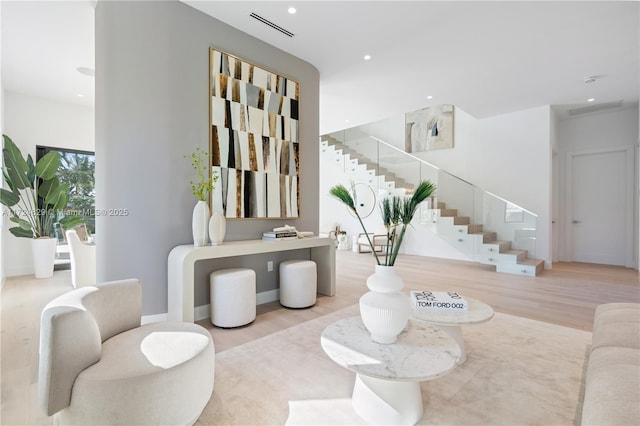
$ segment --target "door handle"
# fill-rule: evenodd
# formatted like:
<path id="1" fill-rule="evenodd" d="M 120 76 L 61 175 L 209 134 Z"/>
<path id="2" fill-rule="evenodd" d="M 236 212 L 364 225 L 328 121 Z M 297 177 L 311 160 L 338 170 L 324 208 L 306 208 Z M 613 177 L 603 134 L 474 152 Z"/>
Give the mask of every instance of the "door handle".
<path id="1" fill-rule="evenodd" d="M 582 223 L 582 221 L 574 220 L 572 222 L 573 224 L 577 224 Z"/>

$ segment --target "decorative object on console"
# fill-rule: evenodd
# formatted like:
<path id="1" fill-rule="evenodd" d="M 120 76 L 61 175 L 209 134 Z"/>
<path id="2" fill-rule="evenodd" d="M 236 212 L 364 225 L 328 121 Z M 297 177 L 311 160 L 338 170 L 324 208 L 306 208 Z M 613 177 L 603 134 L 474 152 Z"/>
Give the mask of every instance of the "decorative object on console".
<path id="1" fill-rule="evenodd" d="M 208 228 L 210 217 L 210 212 L 208 204 L 206 201 L 198 200 L 193 210 L 192 219 L 192 233 L 194 244 L 194 246 L 204 246 L 208 244 Z"/>
<path id="2" fill-rule="evenodd" d="M 209 222 L 211 215 L 208 203 L 206 201 L 208 196 L 215 188 L 215 184 L 219 178 L 217 172 L 213 171 L 209 174 L 208 165 L 209 153 L 198 148 L 188 156 L 184 157 L 191 159 L 191 165 L 196 173 L 196 180 L 190 180 L 191 191 L 198 201 L 194 207 L 192 218 L 192 233 L 194 246 L 204 246 L 208 244 L 208 231 L 210 226 Z M 224 232 L 222 237 L 224 239 Z"/>
<path id="3" fill-rule="evenodd" d="M 364 294 L 360 299 L 360 311 L 363 323 L 370 333 L 373 340 L 380 343 L 390 344 L 395 342 L 398 334 L 404 329 L 408 321 L 411 306 L 406 295 L 400 291 L 405 287 L 403 281 L 394 269 L 394 265 L 407 228 L 421 203 L 435 191 L 435 186 L 429 181 L 421 181 L 410 198 L 395 196 L 383 199 L 381 207 L 384 223 L 387 233 L 388 246 L 384 250 L 384 264 L 380 259 L 382 255 L 378 255 L 356 207 L 355 191 L 351 190 L 354 196 L 341 184 L 330 189 L 330 193 L 344 204 L 356 217 L 360 223 L 377 263 L 375 273 L 367 279 L 367 286 L 370 291 Z"/>
<path id="4" fill-rule="evenodd" d="M 291 239 L 295 239 L 299 238 L 299 234 L 295 227 L 287 225 L 281 227 L 277 227 L 273 229 L 273 231 L 264 232 L 262 236 L 262 240 L 273 241 L 278 241 Z"/>
<path id="5" fill-rule="evenodd" d="M 3 177 L 8 189 L 0 188 L 0 203 L 8 208 L 8 214 L 11 222 L 17 225 L 8 229 L 16 237 L 33 239 L 31 244 L 36 278 L 47 278 L 53 275 L 57 239 L 50 237 L 54 231 L 54 220 L 58 222 L 63 230 L 72 229 L 84 220 L 79 216 L 67 216 L 57 219 L 63 209 L 67 208 L 69 197 L 69 183 L 60 183 L 56 175 L 60 164 L 60 154 L 56 151 L 49 152 L 34 165 L 31 155 L 24 157 L 19 149 L 7 135 L 3 135 L 4 146 L 3 153 Z"/>
<path id="6" fill-rule="evenodd" d="M 216 211 L 214 211 L 211 215 L 209 222 L 209 236 L 211 241 L 211 245 L 220 245 L 223 243 L 226 232 L 226 220 L 222 214 Z"/>
<path id="7" fill-rule="evenodd" d="M 235 56 L 210 48 L 210 149 L 212 157 L 212 169 L 220 173 L 222 184 L 213 193 L 212 204 L 218 203 L 224 207 L 224 216 L 228 218 L 294 218 L 299 216 L 300 199 L 299 186 L 300 167 L 299 154 L 299 84 L 279 74 L 266 70 Z"/>

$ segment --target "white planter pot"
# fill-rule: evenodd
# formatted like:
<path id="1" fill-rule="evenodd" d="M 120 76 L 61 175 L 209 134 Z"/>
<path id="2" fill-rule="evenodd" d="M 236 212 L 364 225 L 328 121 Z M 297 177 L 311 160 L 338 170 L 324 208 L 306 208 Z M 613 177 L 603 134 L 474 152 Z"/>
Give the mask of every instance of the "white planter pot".
<path id="1" fill-rule="evenodd" d="M 35 278 L 49 278 L 53 276 L 55 258 L 57 241 L 55 238 L 38 238 L 32 240 L 31 244 L 33 259 Z"/>
<path id="2" fill-rule="evenodd" d="M 211 242 L 211 245 L 222 245 L 226 232 L 226 220 L 224 216 L 218 212 L 213 212 L 209 221 L 209 234 Z"/>
<path id="3" fill-rule="evenodd" d="M 192 218 L 192 232 L 195 247 L 208 245 L 208 230 L 210 215 L 210 210 L 207 202 L 199 200 L 194 207 Z"/>
<path id="4" fill-rule="evenodd" d="M 367 285 L 370 290 L 361 297 L 359 302 L 362 321 L 371 335 L 372 340 L 379 343 L 388 344 L 394 343 L 399 335 L 404 329 L 408 322 L 410 311 L 410 301 L 407 295 L 400 291 L 404 286 L 402 279 L 397 273 L 395 267 L 391 266 L 376 265 L 376 272 L 367 279 Z"/>

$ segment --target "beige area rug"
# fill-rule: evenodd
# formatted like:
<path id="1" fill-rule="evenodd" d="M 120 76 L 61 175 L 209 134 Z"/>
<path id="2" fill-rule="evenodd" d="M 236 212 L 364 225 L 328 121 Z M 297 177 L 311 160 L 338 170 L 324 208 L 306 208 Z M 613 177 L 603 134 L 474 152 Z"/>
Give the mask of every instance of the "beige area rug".
<path id="1" fill-rule="evenodd" d="M 583 389 L 582 385 L 586 355 L 592 333 L 498 313 L 489 323 L 462 328 L 467 350 L 467 361 L 444 377 L 421 384 L 425 413 L 419 424 L 492 425 L 570 425 L 579 422 Z M 355 375 L 331 361 L 324 353 L 320 345 L 320 334 L 330 322 L 358 314 L 358 306 L 350 307 L 217 354 L 214 395 L 197 423 L 201 425 L 298 425 L 364 424 L 351 407 L 350 398 Z"/>

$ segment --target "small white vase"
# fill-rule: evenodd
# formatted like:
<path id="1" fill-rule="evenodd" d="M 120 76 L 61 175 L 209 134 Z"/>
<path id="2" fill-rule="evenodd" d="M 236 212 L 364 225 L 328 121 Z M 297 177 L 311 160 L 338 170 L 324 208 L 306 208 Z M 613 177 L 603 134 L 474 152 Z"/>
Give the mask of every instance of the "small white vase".
<path id="1" fill-rule="evenodd" d="M 57 241 L 55 238 L 50 238 L 42 238 L 32 239 L 31 246 L 32 250 L 35 278 L 49 278 L 53 276 Z"/>
<path id="2" fill-rule="evenodd" d="M 410 301 L 407 295 L 400 291 L 405 287 L 394 266 L 375 265 L 375 272 L 367 280 L 367 285 L 370 290 L 361 297 L 359 302 L 361 318 L 373 341 L 384 344 L 392 344 L 397 340 L 397 336 L 403 331 L 408 322 L 410 311 Z"/>
<path id="3" fill-rule="evenodd" d="M 209 221 L 209 232 L 211 243 L 211 245 L 222 245 L 226 232 L 226 220 L 224 216 L 218 212 L 213 212 Z"/>
<path id="4" fill-rule="evenodd" d="M 196 204 L 193 210 L 192 221 L 192 232 L 195 247 L 208 245 L 208 229 L 210 214 L 208 202 L 199 200 Z"/>

